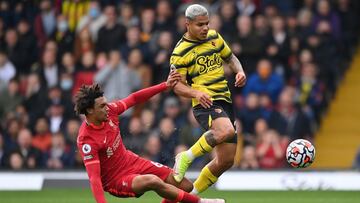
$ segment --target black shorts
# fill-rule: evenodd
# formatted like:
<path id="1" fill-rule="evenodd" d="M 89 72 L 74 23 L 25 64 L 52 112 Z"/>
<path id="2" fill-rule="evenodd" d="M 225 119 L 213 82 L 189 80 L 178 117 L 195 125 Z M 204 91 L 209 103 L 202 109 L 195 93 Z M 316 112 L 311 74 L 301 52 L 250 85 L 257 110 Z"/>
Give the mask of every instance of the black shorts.
<path id="1" fill-rule="evenodd" d="M 193 107 L 193 113 L 196 119 L 202 128 L 207 131 L 211 128 L 211 121 L 221 117 L 228 117 L 236 130 L 234 116 L 234 112 L 232 104 L 222 100 L 215 100 L 217 101 L 213 101 L 213 105 L 209 108 L 207 109 L 203 108 L 200 104 Z M 229 143 L 235 143 L 237 142 L 237 138 L 236 133 L 234 137 L 234 138 L 225 142 Z"/>

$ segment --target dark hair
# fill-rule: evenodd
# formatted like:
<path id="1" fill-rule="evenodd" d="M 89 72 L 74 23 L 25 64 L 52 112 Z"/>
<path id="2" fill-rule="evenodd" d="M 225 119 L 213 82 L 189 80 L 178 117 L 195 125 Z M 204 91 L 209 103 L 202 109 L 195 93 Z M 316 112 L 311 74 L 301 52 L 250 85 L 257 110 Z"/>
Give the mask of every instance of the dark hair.
<path id="1" fill-rule="evenodd" d="M 101 88 L 100 85 L 96 84 L 92 84 L 94 85 L 82 85 L 75 97 L 75 111 L 79 116 L 79 114 L 83 114 L 87 115 L 87 111 L 86 110 L 93 107 L 95 103 L 95 99 L 99 97 L 102 97 L 104 93 Z"/>

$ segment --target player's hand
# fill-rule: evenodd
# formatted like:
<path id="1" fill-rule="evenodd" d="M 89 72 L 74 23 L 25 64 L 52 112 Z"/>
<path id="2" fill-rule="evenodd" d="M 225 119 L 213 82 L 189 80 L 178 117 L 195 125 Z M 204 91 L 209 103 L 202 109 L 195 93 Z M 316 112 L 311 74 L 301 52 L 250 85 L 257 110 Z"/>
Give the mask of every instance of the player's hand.
<path id="1" fill-rule="evenodd" d="M 211 97 L 207 94 L 203 92 L 199 91 L 197 91 L 196 95 L 196 99 L 198 100 L 202 107 L 206 108 L 210 108 L 212 106 L 212 102 Z"/>
<path id="2" fill-rule="evenodd" d="M 235 77 L 235 87 L 241 87 L 245 85 L 246 83 L 246 76 L 244 72 L 238 72 Z"/>
<path id="3" fill-rule="evenodd" d="M 175 70 L 171 70 L 166 82 L 167 87 L 173 88 L 181 79 L 181 75 Z"/>

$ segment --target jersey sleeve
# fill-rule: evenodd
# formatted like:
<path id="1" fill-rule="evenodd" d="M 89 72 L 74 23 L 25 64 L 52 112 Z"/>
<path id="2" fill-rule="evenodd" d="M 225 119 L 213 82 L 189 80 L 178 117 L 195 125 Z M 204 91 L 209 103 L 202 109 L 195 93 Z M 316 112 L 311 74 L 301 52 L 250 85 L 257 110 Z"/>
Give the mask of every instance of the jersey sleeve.
<path id="1" fill-rule="evenodd" d="M 83 162 L 86 167 L 91 164 L 93 164 L 100 163 L 99 159 L 99 155 L 98 153 L 100 149 L 99 148 L 95 141 L 88 139 L 85 140 L 78 143 L 78 148 L 80 153 L 83 160 Z"/>
<path id="2" fill-rule="evenodd" d="M 170 58 L 170 66 L 173 65 L 176 67 L 178 73 L 182 75 L 182 76 L 186 76 L 188 72 L 188 68 L 191 64 L 191 62 L 188 62 L 185 57 L 183 57 L 175 53 L 175 49 L 174 51 Z"/>
<path id="3" fill-rule="evenodd" d="M 230 48 L 220 34 L 218 32 L 218 38 L 219 36 L 218 40 L 221 42 L 219 43 L 223 45 L 221 45 L 220 54 L 221 58 L 226 61 L 232 54 L 232 52 Z"/>
<path id="4" fill-rule="evenodd" d="M 111 111 L 115 111 L 118 115 L 120 114 L 129 108 L 137 104 L 145 102 L 153 96 L 166 90 L 167 86 L 165 82 L 152 86 L 138 91 L 131 94 L 127 97 L 125 98 L 112 103 L 109 103 L 108 105 Z"/>

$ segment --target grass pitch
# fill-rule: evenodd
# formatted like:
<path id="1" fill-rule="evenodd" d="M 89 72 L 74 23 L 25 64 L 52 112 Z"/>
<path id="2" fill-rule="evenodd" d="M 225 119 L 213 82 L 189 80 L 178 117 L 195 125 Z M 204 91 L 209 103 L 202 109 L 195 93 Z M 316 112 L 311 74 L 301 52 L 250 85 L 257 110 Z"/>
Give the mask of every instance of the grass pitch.
<path id="1" fill-rule="evenodd" d="M 202 197 L 215 198 L 223 198 L 227 200 L 227 203 L 307 203 L 360 203 L 360 191 L 349 192 L 319 191 L 283 191 L 285 192 L 269 191 L 264 192 L 262 191 L 218 191 L 213 189 L 205 192 L 201 195 Z M 92 196 L 90 189 L 46 189 L 38 192 L 22 191 L 0 191 L 0 203 L 88 203 L 95 202 Z M 133 198 L 123 199 L 117 198 L 107 194 L 106 196 L 108 203 L 118 203 L 122 202 L 129 203 L 159 203 L 162 199 L 155 193 L 149 192 L 137 199 Z"/>

